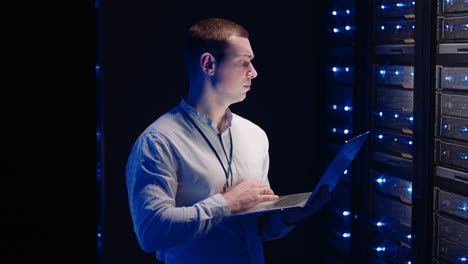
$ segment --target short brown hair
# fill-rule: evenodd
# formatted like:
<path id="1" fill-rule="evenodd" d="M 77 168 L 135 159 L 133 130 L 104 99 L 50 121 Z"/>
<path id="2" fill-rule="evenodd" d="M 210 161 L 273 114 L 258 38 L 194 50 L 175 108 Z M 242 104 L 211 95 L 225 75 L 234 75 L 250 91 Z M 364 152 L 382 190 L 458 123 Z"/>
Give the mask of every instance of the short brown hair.
<path id="1" fill-rule="evenodd" d="M 226 41 L 229 37 L 234 36 L 249 38 L 249 35 L 246 29 L 240 25 L 230 20 L 219 18 L 207 18 L 199 21 L 188 29 L 185 39 L 183 50 L 183 56 L 185 65 L 188 71 L 191 72 L 191 68 L 194 62 L 198 60 L 202 53 L 208 52 L 214 56 L 219 61 L 223 59 L 224 52 L 226 45 Z"/>

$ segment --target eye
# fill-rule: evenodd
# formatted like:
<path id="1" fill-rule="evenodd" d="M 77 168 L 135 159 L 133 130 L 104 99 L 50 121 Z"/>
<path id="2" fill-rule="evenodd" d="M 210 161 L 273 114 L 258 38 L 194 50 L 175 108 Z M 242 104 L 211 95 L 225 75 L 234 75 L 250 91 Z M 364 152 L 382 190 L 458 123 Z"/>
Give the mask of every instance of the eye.
<path id="1" fill-rule="evenodd" d="M 241 60 L 240 62 L 241 66 L 247 66 L 251 63 L 250 62 L 245 60 Z"/>

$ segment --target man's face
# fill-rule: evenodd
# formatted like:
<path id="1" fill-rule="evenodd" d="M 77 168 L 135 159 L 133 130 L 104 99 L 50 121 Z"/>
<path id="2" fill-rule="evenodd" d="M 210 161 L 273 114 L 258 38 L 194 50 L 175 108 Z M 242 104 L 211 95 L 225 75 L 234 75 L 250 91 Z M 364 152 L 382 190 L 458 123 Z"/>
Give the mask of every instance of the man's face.
<path id="1" fill-rule="evenodd" d="M 225 100 L 230 104 L 239 102 L 244 100 L 248 91 L 251 89 L 251 80 L 258 75 L 251 62 L 254 56 L 249 40 L 247 38 L 232 36 L 227 41 L 227 46 L 225 51 L 225 55 L 222 61 L 218 62 L 213 80 L 216 91 Z"/>

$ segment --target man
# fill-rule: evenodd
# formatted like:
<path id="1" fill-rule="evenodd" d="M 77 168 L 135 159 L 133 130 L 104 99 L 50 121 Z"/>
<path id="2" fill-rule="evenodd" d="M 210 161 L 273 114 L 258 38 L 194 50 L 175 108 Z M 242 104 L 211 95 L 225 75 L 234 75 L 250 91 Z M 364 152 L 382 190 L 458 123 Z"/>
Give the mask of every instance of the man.
<path id="1" fill-rule="evenodd" d="M 257 73 L 252 64 L 254 54 L 250 45 L 247 32 L 242 26 L 224 19 L 212 18 L 199 21 L 188 30 L 184 51 L 184 59 L 189 77 L 189 90 L 187 96 L 181 100 L 180 104 L 159 118 L 144 131 L 136 141 L 129 156 L 126 172 L 130 207 L 136 235 L 143 251 L 156 253 L 157 258 L 168 264 L 181 263 L 264 263 L 262 241 L 279 238 L 287 234 L 304 218 L 318 211 L 329 199 L 329 193 L 325 187 L 309 208 L 266 214 L 261 216 L 253 215 L 229 217 L 232 213 L 251 207 L 259 203 L 278 199 L 269 185 L 268 176 L 269 161 L 267 136 L 263 130 L 253 123 L 229 111 L 230 105 L 244 100 Z"/>

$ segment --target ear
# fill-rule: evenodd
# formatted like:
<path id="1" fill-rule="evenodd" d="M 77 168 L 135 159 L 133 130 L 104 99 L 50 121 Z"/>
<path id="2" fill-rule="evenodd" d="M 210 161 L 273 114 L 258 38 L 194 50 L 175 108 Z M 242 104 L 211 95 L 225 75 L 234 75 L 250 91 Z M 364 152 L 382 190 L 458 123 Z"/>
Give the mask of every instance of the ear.
<path id="1" fill-rule="evenodd" d="M 212 54 L 205 52 L 207 53 L 203 53 L 200 57 L 200 65 L 203 72 L 209 75 L 214 75 L 215 71 L 215 67 L 216 63 L 214 56 Z"/>

